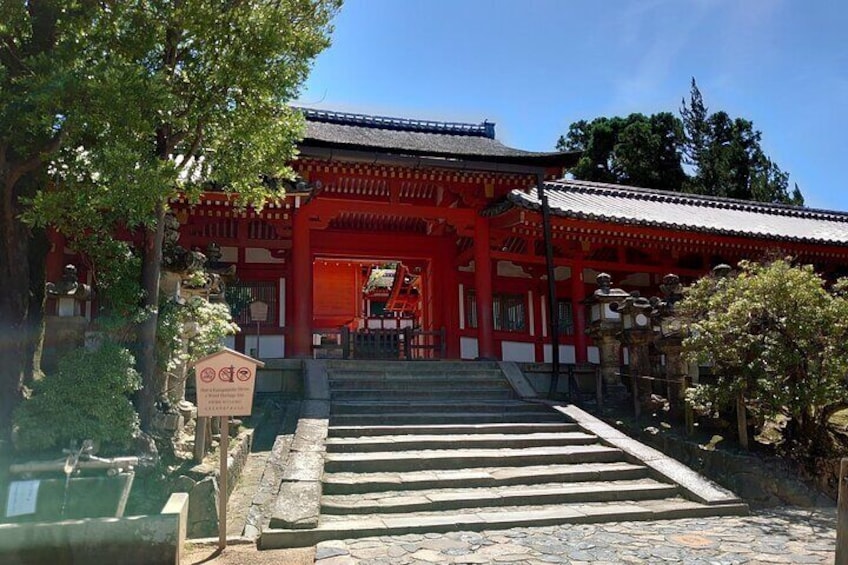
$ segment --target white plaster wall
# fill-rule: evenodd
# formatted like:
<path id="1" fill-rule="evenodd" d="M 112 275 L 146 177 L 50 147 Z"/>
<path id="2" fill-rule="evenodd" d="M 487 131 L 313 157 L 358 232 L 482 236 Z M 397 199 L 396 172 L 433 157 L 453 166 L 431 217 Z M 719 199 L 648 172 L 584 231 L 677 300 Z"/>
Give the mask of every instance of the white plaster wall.
<path id="1" fill-rule="evenodd" d="M 284 336 L 280 335 L 259 335 L 259 356 L 262 358 L 281 358 L 285 357 L 285 351 Z M 247 334 L 245 337 L 245 353 L 251 355 L 251 350 L 256 348 L 256 335 L 251 335 Z"/>
<path id="2" fill-rule="evenodd" d="M 497 275 L 502 277 L 525 278 L 533 278 L 530 274 L 524 271 L 522 267 L 510 261 L 497 261 L 496 270 Z"/>
<path id="3" fill-rule="evenodd" d="M 559 345 L 559 355 L 561 363 L 570 363 L 572 364 L 576 362 L 575 347 L 572 345 Z M 544 363 L 552 363 L 552 347 L 549 343 L 544 346 Z"/>
<path id="4" fill-rule="evenodd" d="M 460 351 L 462 359 L 475 359 L 479 356 L 478 341 L 476 338 L 468 337 L 460 337 Z"/>
<path id="5" fill-rule="evenodd" d="M 533 343 L 507 341 L 503 341 L 501 345 L 502 351 L 502 360 L 506 361 L 525 362 L 535 362 L 535 347 Z"/>
<path id="6" fill-rule="evenodd" d="M 230 263 L 236 263 L 238 260 L 238 248 L 229 246 L 222 246 L 220 249 L 222 254 L 221 258 L 221 262 Z"/>
<path id="7" fill-rule="evenodd" d="M 245 263 L 269 263 L 280 264 L 285 263 L 285 260 L 281 258 L 276 258 L 271 255 L 270 250 L 263 248 L 245 248 Z"/>

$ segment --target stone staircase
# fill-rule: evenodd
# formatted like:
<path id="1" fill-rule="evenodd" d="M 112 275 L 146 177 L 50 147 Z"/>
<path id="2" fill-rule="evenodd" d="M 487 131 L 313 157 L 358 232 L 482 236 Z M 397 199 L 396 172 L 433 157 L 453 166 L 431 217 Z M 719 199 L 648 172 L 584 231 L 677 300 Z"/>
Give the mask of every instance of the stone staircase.
<path id="1" fill-rule="evenodd" d="M 296 527 L 268 529 L 261 534 L 261 548 L 309 545 L 328 539 L 608 521 L 657 519 L 746 513 L 748 509 L 737 497 L 702 479 L 683 466 L 630 439 L 573 406 L 555 408 L 540 401 L 530 402 L 517 398 L 515 390 L 527 391 L 526 383 L 515 383 L 521 376 L 514 370 L 506 377 L 502 364 L 481 362 L 352 362 L 326 361 L 329 418 L 320 490 L 320 520 L 307 530 Z"/>

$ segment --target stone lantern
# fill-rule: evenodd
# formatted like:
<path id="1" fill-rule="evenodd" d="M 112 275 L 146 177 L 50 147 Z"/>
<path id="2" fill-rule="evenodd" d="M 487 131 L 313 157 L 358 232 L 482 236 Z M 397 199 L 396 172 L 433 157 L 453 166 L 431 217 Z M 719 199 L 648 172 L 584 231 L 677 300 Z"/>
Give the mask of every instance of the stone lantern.
<path id="1" fill-rule="evenodd" d="M 620 288 L 612 288 L 611 276 L 606 273 L 600 273 L 596 279 L 599 288 L 593 294 L 587 302 L 590 306 L 590 321 L 586 332 L 599 348 L 602 376 L 604 385 L 609 393 L 613 393 L 617 388 L 620 392 L 622 387 L 618 374 L 619 369 L 620 349 L 619 334 L 622 328 L 621 314 L 612 308 L 612 304 L 622 302 L 628 298 L 629 294 Z"/>
<path id="2" fill-rule="evenodd" d="M 682 287 L 679 277 L 674 274 L 668 274 L 663 277 L 663 283 L 659 286 L 663 297 L 653 300 L 654 308 L 652 315 L 655 331 L 657 338 L 655 342 L 656 347 L 665 357 L 666 377 L 668 381 L 679 381 L 676 391 L 672 390 L 673 384 L 669 382 L 669 397 L 682 395 L 684 390 L 683 381 L 689 371 L 688 363 L 682 357 L 682 342 L 688 332 L 674 313 L 675 304 L 682 298 Z M 672 403 L 672 408 L 676 403 Z"/>
<path id="3" fill-rule="evenodd" d="M 611 304 L 610 308 L 621 315 L 621 344 L 628 346 L 629 360 L 629 374 L 634 383 L 637 376 L 651 376 L 651 367 L 649 347 L 655 338 L 654 328 L 651 318 L 653 307 L 650 301 L 634 292 L 622 301 Z"/>
<path id="4" fill-rule="evenodd" d="M 42 363 L 43 368 L 51 372 L 55 367 L 58 359 L 70 351 L 85 344 L 88 321 L 85 315 L 85 304 L 93 298 L 93 291 L 89 285 L 79 282 L 76 265 L 69 264 L 64 267 L 60 281 L 46 283 L 45 294 L 47 299 L 55 302 L 55 314 L 45 316 L 45 330 Z M 92 344 L 98 342 L 96 338 L 91 339 Z"/>

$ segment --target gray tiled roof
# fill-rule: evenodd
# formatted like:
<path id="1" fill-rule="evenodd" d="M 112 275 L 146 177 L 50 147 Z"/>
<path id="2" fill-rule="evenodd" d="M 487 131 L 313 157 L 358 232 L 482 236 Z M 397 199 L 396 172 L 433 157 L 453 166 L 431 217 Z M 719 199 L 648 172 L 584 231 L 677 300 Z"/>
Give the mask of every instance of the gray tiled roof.
<path id="1" fill-rule="evenodd" d="M 569 166 L 576 161 L 578 154 L 571 152 L 530 152 L 507 147 L 494 138 L 494 123 L 471 124 L 414 120 L 306 109 L 301 109 L 306 119 L 306 131 L 302 145 L 308 146 L 331 147 L 363 151 L 378 151 L 396 154 L 474 160 L 488 160 L 533 166 Z"/>
<path id="2" fill-rule="evenodd" d="M 722 198 L 717 198 L 574 180 L 561 180 L 545 183 L 552 213 L 561 216 L 622 224 L 652 226 L 678 230 L 802 242 L 848 245 L 848 213 L 811 209 L 795 206 L 759 203 Z M 521 207 L 538 210 L 539 204 L 535 189 L 527 193 L 515 190 L 509 196 L 510 202 Z"/>

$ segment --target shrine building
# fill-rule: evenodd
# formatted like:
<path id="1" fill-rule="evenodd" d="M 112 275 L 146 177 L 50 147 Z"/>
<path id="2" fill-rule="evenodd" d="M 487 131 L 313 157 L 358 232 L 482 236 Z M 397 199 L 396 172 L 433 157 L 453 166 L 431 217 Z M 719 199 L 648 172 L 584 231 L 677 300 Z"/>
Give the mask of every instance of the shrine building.
<path id="1" fill-rule="evenodd" d="M 304 109 L 307 127 L 294 168 L 298 176 L 284 200 L 259 212 L 236 209 L 225 194 L 209 193 L 196 206 L 180 200 L 173 207 L 180 224 L 180 244 L 204 250 L 211 241 L 221 246 L 222 262 L 236 265 L 238 281 L 227 290 L 235 318 L 243 330 L 230 345 L 263 358 L 304 357 L 498 359 L 525 362 L 548 362 L 552 359 L 545 241 L 550 241 L 559 328 L 559 357 L 563 363 L 598 362 L 599 352 L 586 334 L 587 304 L 599 272 L 611 273 L 615 287 L 654 296 L 664 274 L 674 272 L 686 283 L 706 274 L 715 265 L 779 253 L 792 256 L 828 275 L 842 274 L 848 261 L 848 213 L 707 197 L 567 179 L 563 174 L 580 156 L 569 152 L 528 152 L 508 147 L 496 140 L 494 123 L 468 124 L 401 119 Z M 552 232 L 546 240 L 537 186 L 542 180 L 548 197 Z M 250 301 L 268 304 L 267 314 L 258 321 L 250 318 Z"/>

